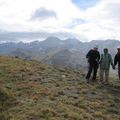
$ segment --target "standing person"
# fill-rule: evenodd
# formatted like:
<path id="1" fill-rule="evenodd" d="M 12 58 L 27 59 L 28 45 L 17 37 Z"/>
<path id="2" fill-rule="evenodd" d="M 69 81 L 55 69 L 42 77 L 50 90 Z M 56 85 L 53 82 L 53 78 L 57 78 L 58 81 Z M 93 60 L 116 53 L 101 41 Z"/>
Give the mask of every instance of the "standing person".
<path id="1" fill-rule="evenodd" d="M 116 66 L 118 62 L 118 76 L 120 81 L 120 47 L 117 48 L 118 51 L 114 58 L 114 65 Z"/>
<path id="2" fill-rule="evenodd" d="M 90 80 L 90 79 L 92 71 L 93 71 L 92 81 L 96 81 L 96 76 L 99 63 L 100 55 L 98 50 L 98 46 L 96 46 L 88 52 L 86 56 L 86 57 L 88 60 L 89 67 L 88 72 L 86 76 L 86 79 L 89 84 Z"/>
<path id="3" fill-rule="evenodd" d="M 113 69 L 115 69 L 112 58 L 110 54 L 109 52 L 108 54 L 108 49 L 106 48 L 105 47 L 103 51 L 105 52 L 102 54 L 101 53 L 100 66 L 100 79 L 101 83 L 105 83 L 103 82 L 108 83 L 109 81 L 109 75 L 110 63 L 112 65 Z M 104 73 L 105 75 L 105 82 L 104 79 Z"/>

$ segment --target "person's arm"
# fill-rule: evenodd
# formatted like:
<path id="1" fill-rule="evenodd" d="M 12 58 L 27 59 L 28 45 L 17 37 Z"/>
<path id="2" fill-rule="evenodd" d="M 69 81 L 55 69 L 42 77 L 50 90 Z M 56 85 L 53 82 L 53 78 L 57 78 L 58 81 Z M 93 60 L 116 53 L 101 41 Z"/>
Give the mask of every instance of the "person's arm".
<path id="1" fill-rule="evenodd" d="M 98 51 L 98 63 L 100 63 L 100 53 Z"/>
<path id="2" fill-rule="evenodd" d="M 103 54 L 100 55 L 99 64 L 100 64 L 103 58 Z"/>
<path id="3" fill-rule="evenodd" d="M 100 53 L 98 51 L 98 60 L 100 60 Z"/>
<path id="4" fill-rule="evenodd" d="M 115 66 L 114 66 L 112 58 L 110 54 L 109 55 L 110 63 L 113 69 L 115 69 Z"/>
<path id="5" fill-rule="evenodd" d="M 91 51 L 91 50 L 86 54 L 86 58 L 89 58 Z"/>
<path id="6" fill-rule="evenodd" d="M 90 58 L 91 50 L 86 54 L 86 56 L 88 63 L 90 62 Z"/>
<path id="7" fill-rule="evenodd" d="M 117 64 L 117 53 L 114 58 L 114 66 L 118 65 Z"/>

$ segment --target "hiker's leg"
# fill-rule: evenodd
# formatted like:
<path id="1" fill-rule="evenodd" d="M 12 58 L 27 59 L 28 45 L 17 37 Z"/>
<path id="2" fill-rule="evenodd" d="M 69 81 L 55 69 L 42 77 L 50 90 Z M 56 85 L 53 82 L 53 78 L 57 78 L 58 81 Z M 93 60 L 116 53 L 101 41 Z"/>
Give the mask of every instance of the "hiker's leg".
<path id="1" fill-rule="evenodd" d="M 118 75 L 120 81 L 120 66 L 118 66 Z"/>
<path id="2" fill-rule="evenodd" d="M 104 70 L 100 68 L 100 82 L 103 82 L 104 72 Z"/>
<path id="3" fill-rule="evenodd" d="M 96 81 L 96 78 L 98 66 L 96 65 L 94 65 L 94 67 L 93 78 L 92 77 L 93 81 Z"/>
<path id="4" fill-rule="evenodd" d="M 105 81 L 108 82 L 109 82 L 109 70 L 105 70 Z"/>
<path id="5" fill-rule="evenodd" d="M 86 74 L 86 78 L 88 81 L 91 75 L 92 71 L 92 68 L 93 70 L 92 64 L 89 64 L 88 71 L 87 76 Z"/>

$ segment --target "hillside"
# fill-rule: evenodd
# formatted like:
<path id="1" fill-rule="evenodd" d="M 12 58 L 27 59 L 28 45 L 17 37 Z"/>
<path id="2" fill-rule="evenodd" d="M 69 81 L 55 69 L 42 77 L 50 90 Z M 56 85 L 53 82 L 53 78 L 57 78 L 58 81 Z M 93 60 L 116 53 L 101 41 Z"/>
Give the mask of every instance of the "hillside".
<path id="1" fill-rule="evenodd" d="M 63 66 L 62 67 L 66 68 L 70 68 L 79 69 L 79 70 L 85 68 L 86 66 L 86 61 L 85 63 L 86 59 L 84 57 L 85 55 L 81 53 L 78 53 L 78 50 L 77 52 L 73 50 L 71 50 L 71 51 L 67 49 L 64 49 L 60 51 L 53 55 L 49 56 L 48 56 L 42 60 L 40 61 L 43 63 L 51 64 L 52 65 L 59 68 L 59 67 Z M 84 64 L 81 64 L 82 63 Z"/>
<path id="2" fill-rule="evenodd" d="M 110 77 L 110 85 L 103 85 L 95 83 L 87 84 L 84 79 L 85 75 L 82 71 L 75 71 L 67 69 L 56 69 L 51 66 L 39 63 L 35 61 L 26 61 L 21 59 L 10 57 L 5 57 L 1 56 L 0 59 L 0 120 L 120 120 L 120 82 L 115 78 Z"/>

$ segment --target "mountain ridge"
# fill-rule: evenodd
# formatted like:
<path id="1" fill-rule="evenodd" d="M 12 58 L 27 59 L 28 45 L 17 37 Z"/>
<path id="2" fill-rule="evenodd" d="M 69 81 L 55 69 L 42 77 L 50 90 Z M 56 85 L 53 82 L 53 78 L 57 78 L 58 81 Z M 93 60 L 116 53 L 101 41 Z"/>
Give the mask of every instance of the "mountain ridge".
<path id="1" fill-rule="evenodd" d="M 102 53 L 104 48 L 108 47 L 110 54 L 111 52 L 112 57 L 114 57 L 117 51 L 117 47 L 120 46 L 120 41 L 116 40 L 94 40 L 90 42 L 82 42 L 77 39 L 71 38 L 72 39 L 60 40 L 59 38 L 50 36 L 52 37 L 50 37 L 43 41 L 36 41 L 28 43 L 18 42 L 20 43 L 6 43 L 0 44 L 0 54 L 3 55 L 17 56 L 24 59 L 30 58 L 36 60 L 44 62 L 49 64 L 54 63 L 53 61 L 59 61 L 56 63 L 60 63 L 60 64 L 52 64 L 55 66 L 61 65 L 62 64 L 60 62 L 64 60 L 64 58 L 63 59 L 56 57 L 56 60 L 55 59 L 56 54 L 59 54 L 56 56 L 60 56 L 61 52 L 66 49 L 71 53 L 69 61 L 70 64 L 63 64 L 63 66 L 66 66 L 76 68 L 83 69 L 87 67 L 87 65 L 85 57 L 88 51 L 94 47 L 96 45 L 98 45 L 100 53 Z M 64 57 L 68 56 L 67 54 L 64 54 Z M 18 50 L 19 48 L 19 52 Z M 74 64 L 71 64 L 72 63 Z"/>

